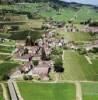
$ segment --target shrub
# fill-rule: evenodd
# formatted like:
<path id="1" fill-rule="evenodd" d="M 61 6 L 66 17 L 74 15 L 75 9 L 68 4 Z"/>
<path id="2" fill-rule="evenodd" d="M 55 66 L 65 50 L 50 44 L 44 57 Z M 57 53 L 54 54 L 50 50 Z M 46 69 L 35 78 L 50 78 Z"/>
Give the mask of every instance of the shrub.
<path id="1" fill-rule="evenodd" d="M 2 77 L 2 80 L 6 81 L 7 80 L 10 78 L 8 74 L 4 74 Z"/>
<path id="2" fill-rule="evenodd" d="M 32 80 L 34 78 L 30 75 L 24 75 L 23 79 L 26 80 Z"/>
<path id="3" fill-rule="evenodd" d="M 39 60 L 33 60 L 34 67 L 35 66 L 37 66 L 39 62 L 37 61 Z"/>
<path id="4" fill-rule="evenodd" d="M 53 48 L 52 53 L 54 55 L 61 55 L 63 52 L 64 51 L 60 48 Z"/>
<path id="5" fill-rule="evenodd" d="M 85 54 L 86 54 L 86 50 L 84 48 L 80 48 L 76 51 L 80 52 L 78 53 L 82 55 Z"/>

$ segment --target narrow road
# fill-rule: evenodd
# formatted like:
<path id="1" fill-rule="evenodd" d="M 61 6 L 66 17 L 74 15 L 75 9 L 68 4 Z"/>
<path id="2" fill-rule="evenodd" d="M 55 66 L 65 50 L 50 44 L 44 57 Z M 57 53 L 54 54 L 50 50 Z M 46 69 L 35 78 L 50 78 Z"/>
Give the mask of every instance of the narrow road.
<path id="1" fill-rule="evenodd" d="M 13 83 L 13 80 L 9 80 L 8 82 L 8 86 L 11 98 L 11 100 L 19 100 L 16 93 Z"/>
<path id="2" fill-rule="evenodd" d="M 1 55 L 12 55 L 10 53 L 6 53 L 0 52 Z"/>
<path id="3" fill-rule="evenodd" d="M 79 82 L 74 83 L 76 84 L 76 100 L 82 100 L 82 93 L 81 86 Z"/>
<path id="4" fill-rule="evenodd" d="M 11 47 L 16 47 L 14 45 L 4 44 L 0 44 L 0 46 Z"/>
<path id="5" fill-rule="evenodd" d="M 91 60 L 88 56 L 85 56 L 85 57 L 89 64 L 93 64 Z"/>
<path id="6" fill-rule="evenodd" d="M 1 83 L 2 88 L 3 90 L 3 94 L 4 100 L 9 100 L 6 92 L 6 89 L 3 83 Z"/>

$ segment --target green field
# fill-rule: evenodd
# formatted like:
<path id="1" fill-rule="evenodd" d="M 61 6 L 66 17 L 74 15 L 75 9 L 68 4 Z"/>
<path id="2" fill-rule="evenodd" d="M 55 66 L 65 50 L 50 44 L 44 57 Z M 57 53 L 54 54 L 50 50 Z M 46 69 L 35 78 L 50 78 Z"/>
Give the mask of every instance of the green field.
<path id="1" fill-rule="evenodd" d="M 3 76 L 8 74 L 9 72 L 10 74 L 10 71 L 18 66 L 19 66 L 19 64 L 15 62 L 10 60 L 11 56 L 10 58 L 10 55 L 8 55 L 0 54 L 0 80 L 2 80 Z M 7 53 L 9 52 L 6 52 L 6 49 L 4 53 Z M 1 49 L 0 51 L 1 53 Z M 11 51 L 11 50 L 10 49 L 10 51 Z"/>
<path id="2" fill-rule="evenodd" d="M 64 30 L 57 30 L 57 31 L 60 35 L 65 37 L 65 39 L 72 41 L 79 41 L 77 42 L 85 41 L 89 41 L 93 39 L 93 38 L 89 33 L 79 32 L 64 32 Z"/>
<path id="3" fill-rule="evenodd" d="M 59 8 L 59 11 L 57 11 L 50 6 L 49 5 L 48 3 L 25 3 L 21 4 L 17 4 L 8 6 L 10 5 L 0 5 L 0 9 L 4 9 L 17 11 L 22 12 L 30 12 L 31 14 L 36 13 L 38 14 L 36 15 L 47 18 L 51 17 L 55 20 L 62 21 L 67 21 L 71 19 L 74 19 L 74 22 L 78 22 L 88 20 L 90 18 L 92 18 L 94 20 L 98 20 L 98 14 L 92 7 L 84 6 L 80 7 L 76 10 L 75 11 L 74 7 L 63 7 Z M 76 16 L 76 20 L 75 18 Z"/>
<path id="4" fill-rule="evenodd" d="M 1 84 L 0 87 L 0 100 L 4 100 L 3 95 L 3 91 L 1 87 Z"/>
<path id="5" fill-rule="evenodd" d="M 10 60 L 10 56 L 8 55 L 0 54 L 0 61 L 5 61 L 8 60 L 6 61 Z"/>
<path id="6" fill-rule="evenodd" d="M 6 74 L 10 73 L 11 70 L 14 69 L 20 65 L 15 62 L 7 61 L 9 62 L 6 61 L 1 63 L 0 64 L 0 80 L 2 80 L 3 76 L 8 75 Z"/>
<path id="7" fill-rule="evenodd" d="M 1 45 L 3 46 L 0 45 L 0 52 L 7 53 L 11 53 L 14 49 L 14 47 L 9 46 L 5 46 Z"/>
<path id="8" fill-rule="evenodd" d="M 11 40 L 10 41 L 6 41 L 2 42 L 4 43 L 0 42 L 1 45 L 5 45 L 14 46 L 15 45 L 15 41 Z"/>
<path id="9" fill-rule="evenodd" d="M 64 37 L 68 39 L 68 40 L 75 41 L 88 41 L 92 39 L 92 38 L 89 33 L 77 32 L 72 33 L 68 32 L 70 33 L 65 32 L 64 35 Z"/>
<path id="10" fill-rule="evenodd" d="M 85 55 L 79 55 L 77 52 L 73 51 L 66 50 L 64 53 L 64 66 L 65 70 L 63 74 L 61 75 L 61 79 L 66 80 L 98 80 L 98 78 L 96 76 L 98 72 L 98 66 L 97 68 L 98 62 L 93 61 L 93 64 L 89 64 L 89 63 L 85 57 L 83 56 Z"/>
<path id="11" fill-rule="evenodd" d="M 83 100 L 98 100 L 98 83 L 82 83 L 82 90 L 83 96 Z"/>
<path id="12" fill-rule="evenodd" d="M 75 86 L 73 84 L 59 83 L 47 84 L 49 83 L 34 83 L 20 82 L 20 83 L 18 82 L 19 89 L 21 93 L 22 97 L 23 95 L 24 100 L 33 100 L 31 99 L 38 100 L 76 100 L 75 93 Z"/>

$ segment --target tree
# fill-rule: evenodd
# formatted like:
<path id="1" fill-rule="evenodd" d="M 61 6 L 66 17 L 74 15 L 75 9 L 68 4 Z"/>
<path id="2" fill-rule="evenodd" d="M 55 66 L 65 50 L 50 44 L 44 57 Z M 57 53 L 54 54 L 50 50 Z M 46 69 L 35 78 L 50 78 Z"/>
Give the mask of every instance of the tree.
<path id="1" fill-rule="evenodd" d="M 80 48 L 76 51 L 80 52 L 78 53 L 82 55 L 87 53 L 85 49 L 84 48 Z"/>
<path id="2" fill-rule="evenodd" d="M 64 72 L 63 64 L 62 59 L 56 59 L 55 63 L 54 64 L 54 71 L 58 73 L 60 73 Z"/>
<path id="3" fill-rule="evenodd" d="M 61 55 L 63 52 L 64 51 L 60 48 L 53 48 L 52 50 L 52 54 L 55 55 Z"/>
<path id="4" fill-rule="evenodd" d="M 35 65 L 36 67 L 39 63 L 38 60 L 33 60 L 34 67 Z"/>
<path id="5" fill-rule="evenodd" d="M 96 53 L 98 52 L 98 48 L 96 47 L 94 47 L 91 51 L 91 52 Z"/>
<path id="6" fill-rule="evenodd" d="M 26 46 L 31 46 L 35 44 L 33 42 L 31 36 L 27 36 L 26 42 Z"/>
<path id="7" fill-rule="evenodd" d="M 42 54 L 41 58 L 42 60 L 46 60 L 47 58 L 44 48 L 42 48 Z"/>

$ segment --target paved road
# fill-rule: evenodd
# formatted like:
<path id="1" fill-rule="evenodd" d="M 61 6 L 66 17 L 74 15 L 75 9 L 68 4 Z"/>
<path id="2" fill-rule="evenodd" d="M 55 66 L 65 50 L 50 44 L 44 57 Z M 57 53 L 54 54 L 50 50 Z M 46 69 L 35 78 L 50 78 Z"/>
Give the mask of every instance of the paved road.
<path id="1" fill-rule="evenodd" d="M 9 80 L 8 82 L 8 86 L 11 98 L 11 100 L 18 100 L 15 90 L 13 83 L 13 80 Z"/>

